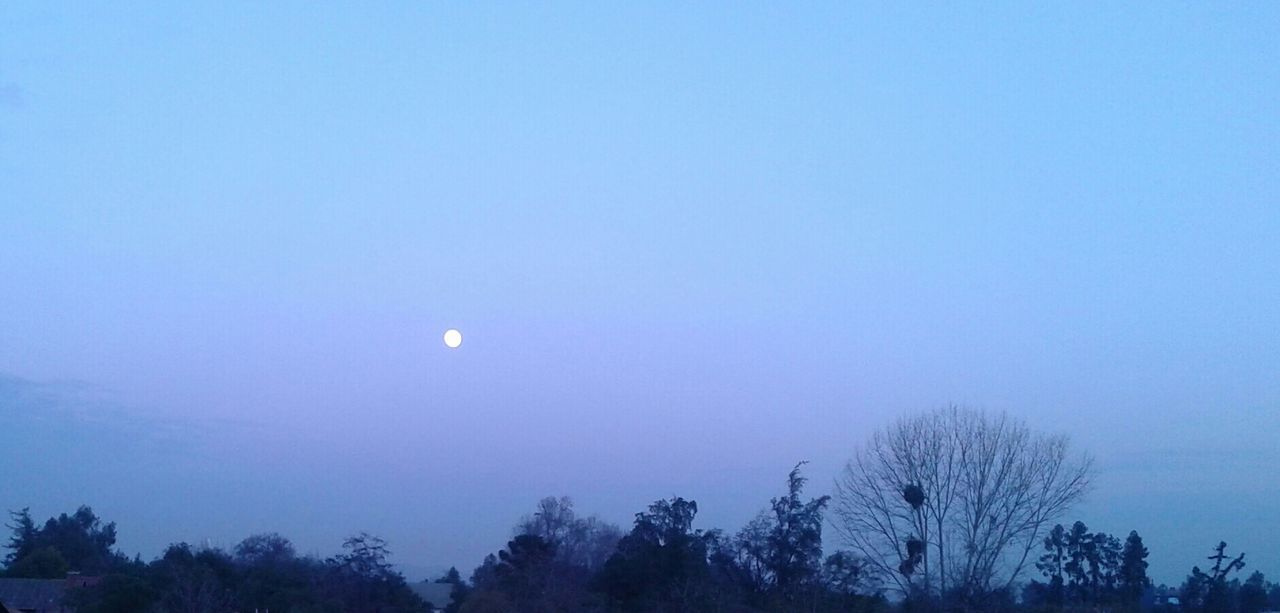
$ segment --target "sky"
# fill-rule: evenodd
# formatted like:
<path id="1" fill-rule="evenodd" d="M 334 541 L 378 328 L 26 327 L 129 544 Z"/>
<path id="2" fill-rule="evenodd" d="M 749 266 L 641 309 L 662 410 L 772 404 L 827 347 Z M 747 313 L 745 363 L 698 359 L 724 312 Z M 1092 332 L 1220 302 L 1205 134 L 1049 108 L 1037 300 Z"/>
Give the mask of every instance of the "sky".
<path id="1" fill-rule="evenodd" d="M 305 551 L 328 555 L 359 529 L 383 535 L 412 580 L 455 564 L 467 574 L 544 495 L 571 495 L 580 510 L 624 525 L 651 501 L 676 494 L 699 501 L 699 526 L 737 529 L 784 489 L 787 471 L 804 459 L 812 495 L 823 494 L 859 444 L 901 415 L 957 404 L 1011 414 L 1097 458 L 1096 488 L 1067 518 L 1113 534 L 1142 533 L 1156 580 L 1176 584 L 1223 539 L 1254 568 L 1280 579 L 1280 307 L 1280 5 L 1273 3 L 545 3 L 11 3 L 0 4 L 0 420 L 0 506 L 46 517 L 86 503 L 119 526 L 121 548 L 151 558 L 174 540 L 231 546 L 252 532 L 281 531 Z M 449 351 L 440 340 L 447 327 L 463 331 L 463 347 Z"/>

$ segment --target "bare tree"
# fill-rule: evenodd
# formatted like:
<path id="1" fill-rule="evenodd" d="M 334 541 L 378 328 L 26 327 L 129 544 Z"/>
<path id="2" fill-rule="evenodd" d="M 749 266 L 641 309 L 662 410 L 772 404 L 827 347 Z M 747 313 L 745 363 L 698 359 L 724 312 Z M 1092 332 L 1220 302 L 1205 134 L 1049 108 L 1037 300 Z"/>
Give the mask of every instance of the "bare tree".
<path id="1" fill-rule="evenodd" d="M 579 518 L 573 508 L 573 502 L 569 497 L 563 496 L 559 498 L 547 497 L 539 501 L 537 510 L 533 515 L 525 516 L 514 529 L 514 535 L 526 534 L 538 536 L 555 545 L 557 559 L 568 564 L 581 567 L 593 572 L 599 570 L 613 553 L 623 534 L 620 528 L 594 516 Z"/>
<path id="2" fill-rule="evenodd" d="M 1024 423 L 1006 416 L 953 407 L 901 419 L 859 449 L 836 482 L 833 524 L 848 547 L 868 560 L 871 571 L 904 594 L 944 597 L 957 593 L 971 602 L 997 591 L 1010 589 L 1024 567 L 1043 530 L 1087 492 L 1093 463 L 1088 456 L 1070 457 L 1067 438 L 1033 433 Z"/>
<path id="3" fill-rule="evenodd" d="M 555 543 L 558 547 L 561 542 L 567 539 L 573 531 L 577 519 L 572 500 L 566 496 L 558 498 L 548 496 L 539 501 L 537 510 L 534 514 L 524 516 L 514 529 L 514 536 L 525 534 L 539 536 L 549 543 Z"/>

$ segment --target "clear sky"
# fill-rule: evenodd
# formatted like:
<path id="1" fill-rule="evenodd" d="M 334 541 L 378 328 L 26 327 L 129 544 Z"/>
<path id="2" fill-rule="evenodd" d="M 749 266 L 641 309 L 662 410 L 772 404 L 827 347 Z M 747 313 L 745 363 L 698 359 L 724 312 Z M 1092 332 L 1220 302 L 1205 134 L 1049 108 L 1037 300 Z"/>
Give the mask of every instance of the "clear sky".
<path id="1" fill-rule="evenodd" d="M 781 490 L 791 465 L 808 458 L 814 494 L 824 493 L 855 446 L 900 414 L 956 403 L 1013 413 L 1040 430 L 1066 433 L 1099 460 L 1098 489 L 1071 517 L 1105 532 L 1145 534 L 1156 579 L 1176 582 L 1220 540 L 1248 552 L 1249 567 L 1280 577 L 1280 181 L 1280 3 L 795 3 L 493 3 L 112 3 L 7 2 L 0 6 L 0 374 L 0 416 L 8 423 L 0 452 L 0 505 L 46 516 L 87 502 L 120 525 L 122 547 L 150 556 L 175 539 L 228 545 L 253 531 L 280 530 L 309 552 L 332 553 L 343 536 L 363 528 L 385 536 L 406 568 L 473 567 L 543 495 L 570 494 L 581 509 L 623 524 L 653 499 L 676 494 L 699 500 L 701 525 L 736 529 Z M 464 331 L 461 350 L 445 350 L 439 336 L 449 326 Z"/>

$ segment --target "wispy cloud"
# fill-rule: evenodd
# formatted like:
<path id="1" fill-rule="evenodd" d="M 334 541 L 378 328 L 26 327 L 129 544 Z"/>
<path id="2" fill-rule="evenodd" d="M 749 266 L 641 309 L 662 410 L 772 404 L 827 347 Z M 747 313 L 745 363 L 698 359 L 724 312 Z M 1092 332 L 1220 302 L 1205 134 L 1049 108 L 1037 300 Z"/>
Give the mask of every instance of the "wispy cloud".
<path id="1" fill-rule="evenodd" d="M 0 416 L 11 426 L 7 431 L 16 435 L 27 434 L 34 430 L 57 435 L 60 439 L 91 433 L 96 440 L 126 441 L 147 446 L 153 450 L 174 449 L 179 445 L 189 451 L 192 444 L 202 439 L 201 428 L 192 423 L 148 416 L 131 411 L 114 401 L 106 390 L 94 385 L 76 381 L 37 382 L 0 373 Z"/>
<path id="2" fill-rule="evenodd" d="M 180 457 L 189 462 L 221 462 L 229 453 L 238 452 L 248 446 L 271 447 L 293 444 L 319 446 L 320 442 L 289 432 L 281 432 L 248 420 L 167 417 L 120 402 L 110 390 L 94 384 L 70 380 L 34 381 L 0 372 L 0 421 L 9 427 L 0 429 L 0 445 L 63 445 L 80 449 L 85 445 L 144 454 L 153 459 Z"/>

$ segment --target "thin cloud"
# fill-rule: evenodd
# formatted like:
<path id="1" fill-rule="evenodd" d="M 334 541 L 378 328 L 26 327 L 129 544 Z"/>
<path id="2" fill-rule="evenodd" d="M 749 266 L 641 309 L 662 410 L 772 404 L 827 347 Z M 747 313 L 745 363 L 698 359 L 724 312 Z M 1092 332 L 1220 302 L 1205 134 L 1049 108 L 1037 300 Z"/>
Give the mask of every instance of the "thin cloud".
<path id="1" fill-rule="evenodd" d="M 117 401 L 110 390 L 94 384 L 73 380 L 43 381 L 39 382 L 0 372 L 0 421 L 9 427 L 0 429 L 0 446 L 30 444 L 39 433 L 52 440 L 134 453 L 143 452 L 155 457 L 181 457 L 199 462 L 217 461 L 230 451 L 252 446 L 276 447 L 294 445 L 317 447 L 323 443 L 289 432 L 282 432 L 249 420 L 178 418 L 150 414 Z"/>
<path id="2" fill-rule="evenodd" d="M 139 445 L 155 450 L 178 452 L 191 449 L 193 445 L 206 443 L 203 429 L 196 423 L 140 415 L 113 401 L 107 391 L 94 385 L 75 381 L 35 382 L 0 372 L 0 416 L 9 426 L 8 432 L 21 439 L 26 439 L 31 432 L 44 432 L 60 439 L 79 439 L 87 435 L 96 442 Z"/>

